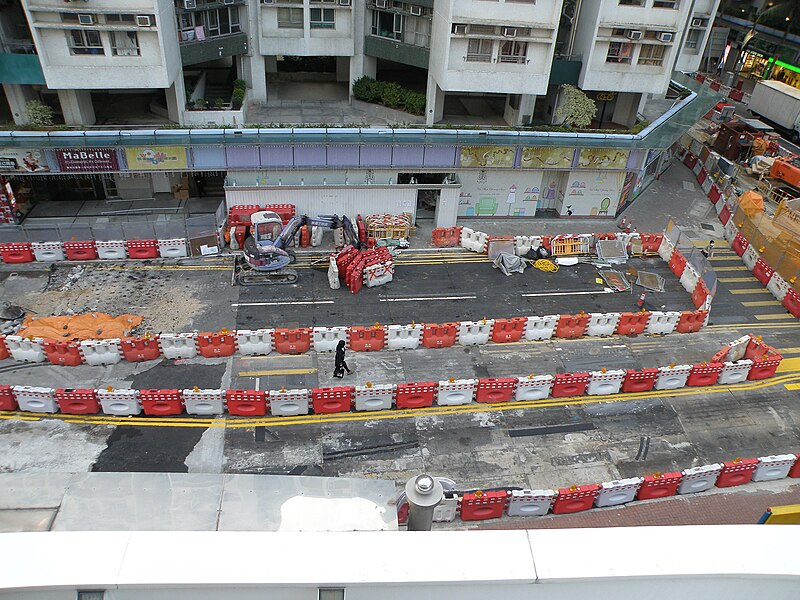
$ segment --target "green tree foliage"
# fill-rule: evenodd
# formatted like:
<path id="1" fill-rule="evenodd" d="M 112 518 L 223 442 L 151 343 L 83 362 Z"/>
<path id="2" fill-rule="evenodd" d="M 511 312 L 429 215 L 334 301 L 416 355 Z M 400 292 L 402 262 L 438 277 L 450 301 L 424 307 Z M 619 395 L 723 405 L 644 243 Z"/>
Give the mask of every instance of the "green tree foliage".
<path id="1" fill-rule="evenodd" d="M 53 126 L 53 111 L 51 107 L 44 103 L 38 100 L 29 100 L 26 105 L 26 113 L 30 125 L 36 128 L 44 128 Z"/>
<path id="2" fill-rule="evenodd" d="M 581 90 L 574 86 L 566 84 L 561 88 L 562 100 L 560 105 L 556 111 L 556 118 L 562 120 L 562 123 L 570 126 L 574 128 L 587 128 L 598 111 L 595 102 L 591 99 Z"/>

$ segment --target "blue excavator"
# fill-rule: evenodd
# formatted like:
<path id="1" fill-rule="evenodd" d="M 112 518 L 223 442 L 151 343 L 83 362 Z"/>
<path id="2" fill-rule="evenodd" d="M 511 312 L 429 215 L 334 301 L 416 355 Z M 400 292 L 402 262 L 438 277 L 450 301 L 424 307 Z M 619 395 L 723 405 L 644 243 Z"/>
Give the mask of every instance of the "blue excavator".
<path id="1" fill-rule="evenodd" d="M 361 248 L 361 243 L 350 219 L 345 216 L 325 215 L 314 218 L 303 215 L 293 216 L 285 226 L 277 213 L 270 211 L 262 211 L 251 214 L 250 234 L 245 240 L 243 246 L 243 260 L 238 260 L 234 272 L 236 283 L 241 285 L 284 284 L 296 283 L 298 276 L 297 271 L 285 268 L 295 262 L 295 254 L 289 249 L 302 226 L 319 227 L 336 230 L 341 228 L 343 236 L 342 244 Z"/>

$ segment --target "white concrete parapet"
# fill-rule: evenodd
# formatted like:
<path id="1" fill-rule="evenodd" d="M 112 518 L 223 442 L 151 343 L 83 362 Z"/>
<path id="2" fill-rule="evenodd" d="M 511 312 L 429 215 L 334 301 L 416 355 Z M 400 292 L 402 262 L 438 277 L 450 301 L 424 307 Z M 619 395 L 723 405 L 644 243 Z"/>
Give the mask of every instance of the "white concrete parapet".
<path id="1" fill-rule="evenodd" d="M 595 500 L 595 506 L 600 507 L 614 506 L 624 504 L 633 501 L 643 481 L 642 477 L 624 479 L 601 483 L 601 489 Z"/>
<path id="2" fill-rule="evenodd" d="M 586 333 L 590 336 L 602 337 L 612 335 L 615 331 L 620 318 L 620 313 L 590 313 Z"/>
<path id="3" fill-rule="evenodd" d="M 31 248 L 37 262 L 52 262 L 65 260 L 65 255 L 62 242 L 58 241 L 51 242 L 31 242 Z"/>
<path id="4" fill-rule="evenodd" d="M 669 262 L 674 251 L 675 247 L 669 240 L 665 235 L 658 249 L 658 253 L 664 262 Z"/>
<path id="5" fill-rule="evenodd" d="M 470 404 L 474 398 L 478 381 L 477 379 L 460 379 L 462 380 L 444 381 L 439 381 L 438 386 L 438 391 L 436 399 L 436 404 L 442 406 Z"/>
<path id="6" fill-rule="evenodd" d="M 408 325 L 388 325 L 386 329 L 387 348 L 393 350 L 402 349 L 415 349 L 419 347 L 423 331 L 423 326 L 418 324 L 412 324 Z"/>
<path id="7" fill-rule="evenodd" d="M 652 311 L 651 315 L 645 328 L 645 333 L 650 334 L 656 334 L 665 335 L 673 332 L 680 318 L 680 312 L 674 311 Z"/>
<path id="8" fill-rule="evenodd" d="M 55 390 L 49 388 L 29 386 L 12 386 L 12 390 L 19 408 L 21 411 L 47 413 L 54 413 L 58 412 L 58 406 L 55 394 Z"/>
<path id="9" fill-rule="evenodd" d="M 142 407 L 139 401 L 139 391 L 132 389 L 110 390 L 97 390 L 99 400 L 104 414 L 122 416 L 133 415 L 137 415 L 141 413 Z"/>
<path id="10" fill-rule="evenodd" d="M 176 258 L 187 257 L 188 255 L 186 240 L 182 238 L 157 240 L 157 244 L 160 256 L 163 258 Z"/>
<path id="11" fill-rule="evenodd" d="M 678 365 L 674 366 L 659 367 L 659 373 L 654 388 L 660 390 L 670 390 L 685 387 L 689 375 L 692 369 L 692 365 Z"/>
<path id="12" fill-rule="evenodd" d="M 759 463 L 753 473 L 752 481 L 768 481 L 780 479 L 787 477 L 789 472 L 797 459 L 796 454 L 786 454 L 782 455 L 775 455 L 759 457 Z"/>
<path id="13" fill-rule="evenodd" d="M 368 385 L 362 386 L 355 386 L 354 403 L 356 411 L 367 411 L 388 410 L 392 408 L 396 386 L 393 384 Z"/>
<path id="14" fill-rule="evenodd" d="M 527 377 L 522 377 L 517 379 L 517 387 L 515 392 L 514 401 L 527 401 L 543 399 L 549 397 L 554 381 L 553 375 L 531 375 Z"/>
<path id="15" fill-rule="evenodd" d="M 699 280 L 699 276 L 692 266 L 687 263 L 680 278 L 680 283 L 687 292 L 691 294 L 694 290 Z"/>
<path id="16" fill-rule="evenodd" d="M 310 396 L 310 391 L 307 389 L 293 389 L 289 390 L 269 391 L 271 415 L 276 416 L 287 416 L 308 414 L 309 410 Z"/>
<path id="17" fill-rule="evenodd" d="M 533 490 L 529 489 L 512 490 L 509 499 L 506 511 L 509 516 L 542 516 L 547 514 L 555 501 L 556 493 L 554 490 L 546 489 Z"/>
<path id="18" fill-rule="evenodd" d="M 340 327 L 314 327 L 312 330 L 312 347 L 315 352 L 333 352 L 335 351 L 339 341 L 344 341 L 346 346 L 348 341 L 348 327 L 344 326 Z"/>
<path id="19" fill-rule="evenodd" d="M 168 359 L 191 358 L 197 355 L 196 333 L 179 333 L 177 334 L 160 334 L 159 339 L 159 343 L 162 354 Z"/>
<path id="20" fill-rule="evenodd" d="M 182 392 L 182 397 L 187 414 L 204 415 L 220 415 L 224 413 L 224 391 L 217 389 L 184 389 Z"/>
<path id="21" fill-rule="evenodd" d="M 544 340 L 552 338 L 559 319 L 561 315 L 547 315 L 543 316 L 531 316 L 527 317 L 527 321 L 525 326 L 524 335 L 525 339 L 529 341 Z"/>
<path id="22" fill-rule="evenodd" d="M 42 346 L 42 338 L 33 338 L 29 339 L 14 335 L 10 335 L 5 338 L 6 346 L 13 359 L 17 361 L 37 363 L 46 361 L 46 355 Z"/>
<path id="23" fill-rule="evenodd" d="M 126 259 L 127 255 L 125 247 L 125 242 L 122 240 L 117 240 L 113 241 L 96 241 L 95 243 L 99 259 L 118 260 Z"/>
<path id="24" fill-rule="evenodd" d="M 119 339 L 100 339 L 96 340 L 84 340 L 79 343 L 80 351 L 86 364 L 93 365 L 106 365 L 119 363 L 122 359 Z"/>
<path id="25" fill-rule="evenodd" d="M 587 390 L 587 395 L 603 395 L 619 393 L 626 374 L 626 370 L 606 370 L 605 372 L 601 371 L 594 371 L 590 372 L 590 377 Z"/>
<path id="26" fill-rule="evenodd" d="M 748 269 L 752 271 L 759 257 L 758 253 L 751 243 L 747 248 L 742 256 L 742 260 Z"/>
<path id="27" fill-rule="evenodd" d="M 701 492 L 710 489 L 714 486 L 719 475 L 722 469 L 722 465 L 715 462 L 714 464 L 696 467 L 682 471 L 683 478 L 677 489 L 677 494 L 684 494 Z"/>
<path id="28" fill-rule="evenodd" d="M 768 281 L 767 288 L 778 301 L 782 303 L 790 288 L 790 286 L 787 281 L 780 276 L 776 271 Z"/>
<path id="29" fill-rule="evenodd" d="M 735 361 L 736 362 L 725 362 L 722 370 L 720 371 L 717 382 L 719 384 L 730 384 L 739 383 L 747 380 L 748 375 L 753 363 L 752 360 L 746 359 Z"/>

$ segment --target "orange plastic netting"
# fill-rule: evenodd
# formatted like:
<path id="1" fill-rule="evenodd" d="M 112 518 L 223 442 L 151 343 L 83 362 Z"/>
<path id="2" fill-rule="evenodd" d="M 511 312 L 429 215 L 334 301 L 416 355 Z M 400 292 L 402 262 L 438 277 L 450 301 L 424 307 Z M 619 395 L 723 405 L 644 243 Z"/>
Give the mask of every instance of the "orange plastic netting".
<path id="1" fill-rule="evenodd" d="M 762 195 L 754 191 L 750 190 L 743 193 L 739 199 L 739 204 L 747 216 L 752 218 L 758 214 L 764 212 L 764 201 Z"/>
<path id="2" fill-rule="evenodd" d="M 131 330 L 142 323 L 143 317 L 129 314 L 125 314 L 114 317 L 105 313 L 94 312 L 76 315 L 35 318 L 27 315 L 17 335 L 24 337 L 36 337 L 52 339 L 67 339 L 72 340 L 120 338 L 129 334 Z"/>

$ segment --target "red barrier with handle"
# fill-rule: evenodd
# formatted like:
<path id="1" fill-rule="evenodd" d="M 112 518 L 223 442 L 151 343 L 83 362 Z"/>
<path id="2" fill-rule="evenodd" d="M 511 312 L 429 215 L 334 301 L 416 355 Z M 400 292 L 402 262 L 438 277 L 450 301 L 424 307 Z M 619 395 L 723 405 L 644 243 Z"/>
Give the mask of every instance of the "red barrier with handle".
<path id="1" fill-rule="evenodd" d="M 789 472 L 788 477 L 795 478 L 800 478 L 800 454 L 797 454 L 797 459 L 794 464 L 791 468 Z"/>
<path id="2" fill-rule="evenodd" d="M 351 410 L 354 393 L 354 387 L 350 386 L 340 386 L 342 387 L 322 388 L 314 388 L 311 393 L 314 412 L 316 414 L 326 414 L 344 412 L 348 412 Z"/>
<path id="3" fill-rule="evenodd" d="M 741 257 L 747 249 L 749 247 L 749 243 L 745 237 L 741 233 L 737 232 L 731 245 L 732 250 L 739 256 Z"/>
<path id="4" fill-rule="evenodd" d="M 5 360 L 3 359 L 9 358 L 10 354 L 5 339 L 6 335 L 0 335 L 0 360 Z"/>
<path id="5" fill-rule="evenodd" d="M 710 386 L 715 384 L 724 365 L 719 363 L 710 363 L 708 364 L 694 364 L 688 376 L 686 386 Z"/>
<path id="6" fill-rule="evenodd" d="M 459 325 L 456 323 L 444 323 L 442 324 L 424 324 L 422 338 L 422 345 L 429 348 L 442 347 L 448 347 L 454 345 L 457 337 Z"/>
<path id="7" fill-rule="evenodd" d="M 502 517 L 508 501 L 508 493 L 505 491 L 493 491 L 485 492 L 477 491 L 473 493 L 465 493 L 461 499 L 460 506 L 460 516 L 462 521 L 488 520 Z"/>
<path id="8" fill-rule="evenodd" d="M 80 415 L 89 414 L 98 414 L 100 411 L 100 405 L 96 389 L 68 389 L 60 388 L 56 390 L 56 398 L 61 412 L 67 414 L 76 414 Z"/>
<path id="9" fill-rule="evenodd" d="M 648 310 L 636 313 L 628 312 L 624 312 L 620 314 L 620 318 L 617 325 L 616 332 L 619 335 L 638 335 L 643 333 L 648 323 L 651 314 Z"/>
<path id="10" fill-rule="evenodd" d="M 663 234 L 646 234 L 644 233 L 640 235 L 642 246 L 643 252 L 648 253 L 657 253 L 660 246 L 663 240 Z"/>
<path id="11" fill-rule="evenodd" d="M 555 374 L 551 397 L 562 397 L 579 396 L 584 394 L 589 381 L 590 375 L 586 372 L 579 372 L 575 373 Z"/>
<path id="12" fill-rule="evenodd" d="M 589 323 L 590 315 L 586 314 L 571 315 L 567 314 L 560 315 L 555 330 L 555 335 L 559 338 L 578 338 L 584 336 Z"/>
<path id="13" fill-rule="evenodd" d="M 708 312 L 704 310 L 697 310 L 695 311 L 681 311 L 679 319 L 676 325 L 675 330 L 680 333 L 690 333 L 700 331 L 704 325 Z"/>
<path id="14" fill-rule="evenodd" d="M 280 328 L 275 330 L 274 335 L 274 345 L 276 350 L 282 354 L 302 354 L 310 351 L 312 340 L 311 338 L 312 330 L 309 328 L 285 329 Z"/>
<path id="15" fill-rule="evenodd" d="M 700 308 L 705 302 L 709 294 L 708 288 L 703 280 L 699 280 L 691 295 L 692 303 L 696 308 Z"/>
<path id="16" fill-rule="evenodd" d="M 731 461 L 727 461 L 723 463 L 723 467 L 716 482 L 716 487 L 731 487 L 741 485 L 751 481 L 753 473 L 758 466 L 759 460 L 756 458 L 742 459 L 738 458 Z"/>
<path id="17" fill-rule="evenodd" d="M 514 395 L 517 383 L 517 378 L 480 378 L 478 381 L 475 400 L 480 403 L 494 403 L 509 402 Z"/>
<path id="18" fill-rule="evenodd" d="M 157 240 L 153 239 L 148 240 L 128 240 L 125 242 L 125 246 L 128 257 L 132 259 L 149 259 L 159 257 L 158 244 Z"/>
<path id="19" fill-rule="evenodd" d="M 94 260 L 98 259 L 98 252 L 94 241 L 72 241 L 68 242 L 64 242 L 63 246 L 66 258 L 71 261 L 75 261 Z"/>
<path id="20" fill-rule="evenodd" d="M 180 390 L 174 389 L 149 389 L 140 391 L 140 401 L 145 415 L 158 416 L 179 415 L 183 413 L 183 404 Z"/>
<path id="21" fill-rule="evenodd" d="M 667 473 L 655 473 L 644 477 L 643 482 L 637 493 L 637 500 L 643 500 L 667 497 L 676 495 L 678 486 L 684 475 L 680 472 L 669 472 Z"/>
<path id="22" fill-rule="evenodd" d="M 348 329 L 348 333 L 349 347 L 353 350 L 359 352 L 378 351 L 384 348 L 386 341 L 386 333 L 384 328 L 377 325 L 372 327 L 353 326 Z"/>
<path id="23" fill-rule="evenodd" d="M 793 289 L 789 289 L 782 302 L 782 304 L 794 317 L 800 318 L 800 295 Z"/>
<path id="24" fill-rule="evenodd" d="M 500 343 L 517 342 L 522 338 L 527 322 L 526 317 L 517 317 L 508 319 L 496 319 L 492 327 L 491 338 L 493 342 Z"/>
<path id="25" fill-rule="evenodd" d="M 627 369 L 625 377 L 621 389 L 622 393 L 633 393 L 649 391 L 653 389 L 659 372 L 657 368 L 646 368 L 641 370 L 637 370 Z"/>
<path id="26" fill-rule="evenodd" d="M 395 402 L 398 409 L 406 409 L 426 407 L 432 406 L 438 386 L 436 382 L 416 382 L 412 383 L 396 384 L 396 398 Z"/>
<path id="27" fill-rule="evenodd" d="M 152 337 L 130 337 L 122 338 L 120 345 L 121 352 L 125 360 L 131 362 L 138 362 L 154 360 L 160 356 L 161 352 L 159 344 L 159 337 L 157 335 Z"/>
<path id="28" fill-rule="evenodd" d="M 774 376 L 782 360 L 782 356 L 778 355 L 766 359 L 754 360 L 747 378 L 749 380 L 760 380 L 770 378 Z"/>
<path id="29" fill-rule="evenodd" d="M 215 333 L 213 332 L 202 332 L 197 334 L 197 344 L 199 353 L 203 356 L 207 358 L 230 356 L 234 354 L 237 347 L 235 334 L 224 332 Z"/>
<path id="30" fill-rule="evenodd" d="M 0 411 L 15 411 L 18 407 L 11 385 L 0 385 Z"/>
<path id="31" fill-rule="evenodd" d="M 227 390 L 225 394 L 228 414 L 238 416 L 262 416 L 266 415 L 269 403 L 266 392 L 262 390 Z"/>
<path id="32" fill-rule="evenodd" d="M 76 366 L 83 363 L 83 357 L 80 351 L 80 345 L 76 342 L 70 341 L 43 340 L 42 347 L 49 362 L 55 365 L 68 366 Z"/>
<path id="33" fill-rule="evenodd" d="M 762 285 L 766 286 L 769 282 L 775 272 L 775 270 L 762 259 L 759 257 L 753 268 L 752 272 Z"/>
<path id="34" fill-rule="evenodd" d="M 729 221 L 732 217 L 731 211 L 726 204 L 722 209 L 719 215 L 720 220 L 724 226 Z"/>
<path id="35" fill-rule="evenodd" d="M 600 484 L 591 484 L 582 486 L 572 486 L 568 488 L 559 488 L 552 510 L 553 514 L 568 514 L 587 510 L 592 508 L 595 500 L 601 489 Z"/>
<path id="36" fill-rule="evenodd" d="M 670 271 L 677 277 L 681 277 L 685 269 L 686 263 L 686 258 L 676 248 L 672 255 L 670 260 L 668 264 Z"/>
<path id="37" fill-rule="evenodd" d="M 31 262 L 35 261 L 35 256 L 33 252 L 31 243 L 27 242 L 15 242 L 11 243 L 0 243 L 0 257 L 5 264 L 15 264 Z"/>

